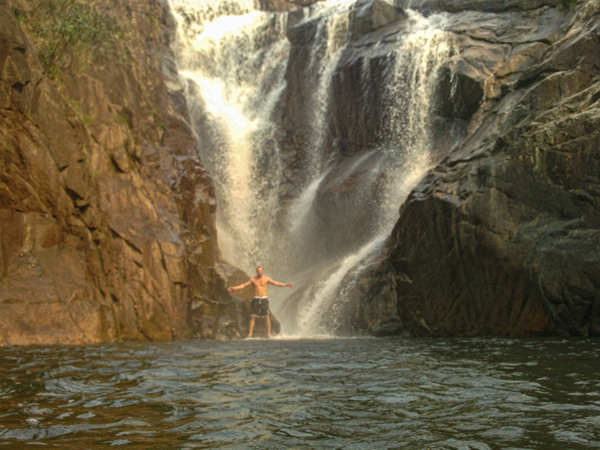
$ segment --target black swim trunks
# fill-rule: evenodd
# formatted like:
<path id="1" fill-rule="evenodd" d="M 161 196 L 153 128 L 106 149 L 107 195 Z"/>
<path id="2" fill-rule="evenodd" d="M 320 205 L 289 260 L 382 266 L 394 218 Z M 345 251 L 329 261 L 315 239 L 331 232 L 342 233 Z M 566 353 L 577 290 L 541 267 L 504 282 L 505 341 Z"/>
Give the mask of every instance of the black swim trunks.
<path id="1" fill-rule="evenodd" d="M 251 309 L 250 316 L 261 317 L 269 317 L 269 302 L 267 297 L 254 297 Z"/>

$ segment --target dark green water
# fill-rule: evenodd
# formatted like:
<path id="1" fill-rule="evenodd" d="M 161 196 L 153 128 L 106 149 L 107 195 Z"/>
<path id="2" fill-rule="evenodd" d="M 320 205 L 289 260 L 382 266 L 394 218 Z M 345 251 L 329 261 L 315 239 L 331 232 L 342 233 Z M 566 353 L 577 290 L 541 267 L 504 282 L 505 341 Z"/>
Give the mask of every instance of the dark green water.
<path id="1" fill-rule="evenodd" d="M 84 347 L 46 347 L 0 348 L 0 448 L 96 449 L 117 446 L 130 449 L 311 449 L 575 449 L 600 449 L 600 341 L 587 340 L 436 339 L 432 340 L 366 339 L 274 340 L 221 342 L 198 341 L 157 344 L 125 344 Z"/>

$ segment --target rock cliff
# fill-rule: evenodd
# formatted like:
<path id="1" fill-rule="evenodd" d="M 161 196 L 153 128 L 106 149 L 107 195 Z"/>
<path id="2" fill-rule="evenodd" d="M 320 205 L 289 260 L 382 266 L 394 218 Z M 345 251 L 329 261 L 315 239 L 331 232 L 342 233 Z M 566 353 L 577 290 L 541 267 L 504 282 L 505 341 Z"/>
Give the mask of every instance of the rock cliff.
<path id="1" fill-rule="evenodd" d="M 566 334 L 593 335 L 600 334 L 600 133 L 600 2 L 593 0 L 511 0 L 496 2 L 485 0 L 398 0 L 395 7 L 387 2 L 361 0 L 352 7 L 345 21 L 330 23 L 331 33 L 349 27 L 332 45 L 345 48 L 331 60 L 332 77 L 322 129 L 323 161 L 332 162 L 315 196 L 315 214 L 324 231 L 307 245 L 315 248 L 308 256 L 330 258 L 366 244 L 366 237 L 379 222 L 377 203 L 383 201 L 380 186 L 390 182 L 386 152 L 404 150 L 401 142 L 389 141 L 389 104 L 397 93 L 387 88 L 408 17 L 404 7 L 440 17 L 452 49 L 440 71 L 430 110 L 434 149 L 429 162 L 433 167 L 401 207 L 400 216 L 382 254 L 354 283 L 350 299 L 319 314 L 332 319 L 338 332 L 445 336 Z M 230 298 L 224 287 L 245 281 L 246 275 L 219 260 L 214 219 L 216 204 L 212 180 L 201 165 L 170 46 L 173 24 L 167 6 L 159 0 L 112 0 L 44 2 L 11 0 L 0 4 L 0 345 L 43 343 L 92 343 L 126 339 L 149 340 L 243 336 L 249 300 Z M 285 77 L 286 86 L 277 115 L 279 144 L 286 168 L 281 205 L 297 197 L 311 175 L 306 172 L 315 135 L 312 89 L 311 60 L 328 56 L 315 51 L 320 21 L 301 10 L 289 13 L 290 58 Z M 262 8 L 281 12 L 311 1 L 263 0 Z M 43 23 L 43 5 L 67 9 L 66 20 Z M 406 122 L 407 111 L 399 108 L 394 119 Z"/>
<path id="2" fill-rule="evenodd" d="M 303 7 L 309 6 L 321 0 L 259 0 L 259 5 L 262 10 L 266 11 L 283 12 Z"/>
<path id="3" fill-rule="evenodd" d="M 449 29 L 458 39 L 459 51 L 447 69 L 461 77 L 482 94 L 475 110 L 466 115 L 465 133 L 403 203 L 399 218 L 382 258 L 361 281 L 361 300 L 349 306 L 347 328 L 381 335 L 406 333 L 439 336 L 507 335 L 511 336 L 557 334 L 584 336 L 600 334 L 600 5 L 597 1 L 577 2 L 510 2 L 509 9 L 498 9 L 498 2 L 449 2 L 419 1 L 429 14 L 440 7 L 451 12 Z M 456 106 L 464 105 L 462 98 L 455 98 L 438 112 L 456 117 Z"/>
<path id="4" fill-rule="evenodd" d="M 91 3 L 13 1 L 0 4 L 0 345 L 44 343 L 89 343 L 120 340 L 163 340 L 189 338 L 199 331 L 192 321 L 192 305 L 216 304 L 227 297 L 224 280 L 216 274 L 218 254 L 214 221 L 215 201 L 212 182 L 197 156 L 196 141 L 189 127 L 186 103 L 177 79 L 170 47 L 171 18 L 167 6 L 158 0 L 98 0 Z"/>
<path id="5" fill-rule="evenodd" d="M 391 95 L 411 95 L 388 89 L 398 49 L 402 44 L 407 18 L 403 8 L 409 7 L 437 20 L 453 50 L 440 69 L 428 120 L 433 141 L 432 168 L 409 196 L 382 254 L 356 281 L 350 271 L 342 291 L 322 314 L 339 333 L 403 334 L 442 336 L 506 335 L 513 336 L 557 334 L 586 336 L 600 334 L 599 159 L 600 5 L 597 1 L 513 0 L 502 2 L 464 0 L 448 1 L 424 0 L 396 1 L 397 8 L 378 0 L 357 2 L 348 15 L 349 30 L 342 55 L 336 59 L 322 141 L 332 166 L 321 183 L 315 199 L 317 216 L 324 226 L 319 243 L 329 256 L 340 248 L 361 247 L 377 220 L 379 184 L 385 182 L 385 146 L 402 150 L 403 140 L 390 140 L 388 103 Z M 291 45 L 281 126 L 285 131 L 281 144 L 293 167 L 305 167 L 314 132 L 306 103 L 310 101 L 311 63 L 317 40 L 325 28 L 301 11 L 290 13 L 288 36 Z M 396 123 L 407 125 L 407 109 L 395 108 Z M 289 179 L 302 186 L 303 171 L 292 172 Z M 329 33 L 344 21 L 329 21 Z"/>

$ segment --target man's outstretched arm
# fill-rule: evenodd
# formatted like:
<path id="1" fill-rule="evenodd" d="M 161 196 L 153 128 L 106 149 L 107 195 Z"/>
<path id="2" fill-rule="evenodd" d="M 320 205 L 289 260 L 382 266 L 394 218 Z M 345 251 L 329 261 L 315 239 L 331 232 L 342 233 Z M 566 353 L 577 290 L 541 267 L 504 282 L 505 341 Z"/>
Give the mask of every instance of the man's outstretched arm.
<path id="1" fill-rule="evenodd" d="M 292 287 L 294 286 L 290 283 L 284 283 L 278 282 L 270 278 L 269 277 L 268 283 L 272 284 L 276 286 L 283 287 Z"/>
<path id="2" fill-rule="evenodd" d="M 229 287 L 228 290 L 230 292 L 237 290 L 239 290 L 243 289 L 251 284 L 251 282 L 250 280 L 245 283 L 238 286 L 233 287 Z"/>

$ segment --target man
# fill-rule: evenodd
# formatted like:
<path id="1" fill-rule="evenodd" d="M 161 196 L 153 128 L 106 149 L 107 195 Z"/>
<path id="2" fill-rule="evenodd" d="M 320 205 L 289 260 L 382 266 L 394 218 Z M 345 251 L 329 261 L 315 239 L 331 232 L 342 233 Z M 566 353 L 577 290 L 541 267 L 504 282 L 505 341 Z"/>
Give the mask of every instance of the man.
<path id="1" fill-rule="evenodd" d="M 230 292 L 243 289 L 252 284 L 254 285 L 254 298 L 252 302 L 250 317 L 250 325 L 248 337 L 252 337 L 255 321 L 257 317 L 266 319 L 268 339 L 271 337 L 271 324 L 269 316 L 269 304 L 267 296 L 268 283 L 282 287 L 293 287 L 291 283 L 286 284 L 275 281 L 264 275 L 263 268 L 260 266 L 256 268 L 257 276 L 252 278 L 244 284 L 234 287 L 229 287 L 228 290 Z"/>

